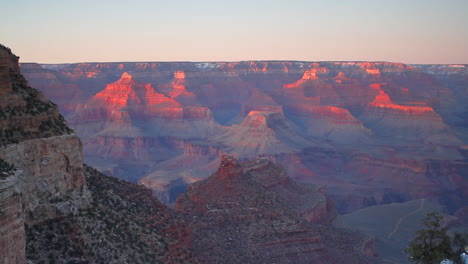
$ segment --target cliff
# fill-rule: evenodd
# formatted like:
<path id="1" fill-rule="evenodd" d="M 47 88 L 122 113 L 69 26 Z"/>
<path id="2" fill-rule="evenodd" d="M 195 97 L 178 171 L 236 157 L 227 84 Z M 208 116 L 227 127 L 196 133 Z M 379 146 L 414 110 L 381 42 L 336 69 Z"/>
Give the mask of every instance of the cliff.
<path id="1" fill-rule="evenodd" d="M 4 190 L 2 194 L 2 205 L 5 205 L 5 213 L 0 215 L 0 220 L 2 232 L 2 246 L 0 250 L 0 259 L 8 258 L 11 260 L 16 258 L 16 263 L 24 263 L 24 231 L 23 223 L 29 225 L 41 222 L 61 216 L 72 214 L 88 206 L 91 198 L 87 189 L 83 173 L 82 157 L 80 140 L 67 125 L 65 121 L 58 111 L 56 105 L 45 99 L 40 92 L 30 87 L 19 71 L 18 58 L 7 48 L 0 46 L 0 153 L 0 158 L 17 169 L 17 173 L 9 176 L 0 182 L 0 189 Z"/>
<path id="2" fill-rule="evenodd" d="M 18 178 L 22 172 L 16 169 L 10 164 L 0 159 L 0 259 L 5 263 L 25 263 L 25 245 L 24 214 L 22 208 L 20 189 L 18 187 Z"/>
<path id="3" fill-rule="evenodd" d="M 19 187 L 22 193 L 22 200 L 24 207 L 26 219 L 26 223 L 31 224 L 71 213 L 75 213 L 81 208 L 86 207 L 90 199 L 83 173 L 83 160 L 80 139 L 74 135 L 64 135 L 45 138 L 28 140 L 15 144 L 11 144 L 0 148 L 0 156 L 7 161 L 23 171 L 19 179 Z"/>

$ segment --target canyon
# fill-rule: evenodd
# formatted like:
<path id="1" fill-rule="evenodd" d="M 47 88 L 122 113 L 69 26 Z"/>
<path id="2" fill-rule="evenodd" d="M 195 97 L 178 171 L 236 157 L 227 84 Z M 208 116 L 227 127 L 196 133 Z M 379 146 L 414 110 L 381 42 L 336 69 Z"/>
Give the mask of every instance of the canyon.
<path id="1" fill-rule="evenodd" d="M 174 203 L 177 196 L 190 184 L 205 178 L 217 169 L 220 155 L 229 154 L 242 161 L 254 157 L 265 157 L 282 165 L 290 177 L 298 182 L 324 185 L 340 213 L 348 213 L 368 206 L 435 197 L 452 213 L 466 205 L 468 184 L 467 146 L 468 138 L 466 117 L 468 113 L 466 106 L 468 78 L 468 65 L 410 65 L 386 62 L 311 62 L 289 61 L 244 61 L 240 62 L 144 62 L 45 64 L 23 63 L 21 69 L 28 81 L 56 103 L 69 124 L 83 140 L 84 158 L 87 163 L 105 173 L 148 186 L 164 203 Z"/>
<path id="2" fill-rule="evenodd" d="M 217 172 L 204 180 L 194 181 L 185 193 L 178 196 L 175 210 L 154 198 L 154 189 L 105 175 L 83 163 L 82 141 L 67 124 L 55 105 L 30 85 L 22 75 L 18 66 L 18 57 L 4 46 L 0 44 L 0 92 L 5 100 L 0 102 L 0 259 L 4 263 L 214 263 L 270 263 L 275 260 L 284 263 L 309 263 L 311 259 L 318 263 L 381 263 L 375 252 L 373 238 L 363 234 L 331 226 L 337 212 L 323 185 L 299 183 L 289 177 L 282 167 L 265 158 L 260 158 L 239 162 L 232 156 L 222 154 L 217 147 L 194 141 L 191 126 L 200 124 L 200 130 L 211 136 L 222 132 L 227 137 L 232 137 L 229 130 L 217 123 L 211 110 L 194 102 L 194 94 L 184 89 L 183 73 L 176 71 L 173 97 L 191 101 L 193 105 L 182 104 L 154 89 L 151 84 L 138 83 L 129 73 L 123 73 L 118 81 L 112 83 L 82 104 L 76 103 L 77 110 L 70 118 L 85 140 L 102 137 L 107 140 L 114 138 L 107 150 L 116 145 L 117 151 L 109 151 L 107 157 L 137 158 L 152 157 L 136 154 L 133 143 L 119 146 L 118 142 L 138 142 L 142 154 L 147 142 L 153 142 L 155 155 L 163 144 L 170 150 L 175 147 L 185 149 L 182 155 L 192 155 L 200 163 L 200 157 L 211 155 L 219 156 L 218 162 L 211 162 Z M 266 130 L 283 131 L 277 138 L 289 151 L 291 133 L 289 123 L 281 113 L 250 111 L 246 125 L 261 134 Z M 150 140 L 129 139 L 139 129 L 156 125 L 167 125 L 165 129 L 154 128 L 151 132 L 140 130 L 142 138 Z M 175 127 L 181 129 L 180 134 L 168 135 L 168 130 Z M 268 148 L 265 153 L 275 154 L 274 148 Z M 262 146 L 267 142 L 252 141 Z M 99 123 L 102 118 L 110 122 Z M 304 140 L 301 135 L 292 137 Z M 215 250 L 206 250 L 214 246 Z"/>
<path id="3" fill-rule="evenodd" d="M 151 190 L 144 187 L 104 175 L 83 163 L 82 141 L 68 125 L 55 104 L 47 99 L 41 92 L 31 87 L 21 73 L 18 62 L 18 57 L 7 47 L 0 45 L 0 166 L 0 263 L 123 263 L 199 263 L 192 256 L 190 248 L 190 229 L 173 211 L 153 197 Z"/>

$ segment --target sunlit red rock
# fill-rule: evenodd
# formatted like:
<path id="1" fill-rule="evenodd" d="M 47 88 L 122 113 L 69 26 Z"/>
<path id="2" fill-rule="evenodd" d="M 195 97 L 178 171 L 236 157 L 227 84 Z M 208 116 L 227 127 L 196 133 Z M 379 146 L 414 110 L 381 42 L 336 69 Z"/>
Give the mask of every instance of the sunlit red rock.
<path id="1" fill-rule="evenodd" d="M 367 63 L 361 63 L 360 67 L 366 71 L 366 73 L 371 74 L 369 75 L 374 75 L 378 76 L 381 75 L 381 71 L 376 67 L 374 63 L 365 62 Z"/>
<path id="2" fill-rule="evenodd" d="M 393 103 L 389 95 L 382 90 L 380 84 L 371 84 L 370 88 L 376 90 L 378 93 L 360 117 L 364 120 L 365 124 L 378 133 L 386 135 L 395 135 L 402 138 L 410 138 L 442 143 L 442 141 L 446 144 L 451 144 L 458 145 L 460 142 L 450 130 L 444 122 L 440 115 L 435 112 L 434 109 L 421 103 L 415 105 L 401 105 Z"/>
<path id="3" fill-rule="evenodd" d="M 312 69 L 305 71 L 302 77 L 302 78 L 295 82 L 290 84 L 285 84 L 284 87 L 287 88 L 297 88 L 299 87 L 309 80 L 315 80 L 319 79 L 317 75 L 317 69 Z"/>
<path id="4" fill-rule="evenodd" d="M 174 79 L 172 82 L 172 89 L 173 89 L 169 94 L 170 97 L 178 100 L 189 101 L 195 101 L 195 95 L 192 93 L 187 91 L 186 87 L 185 86 L 185 72 L 183 71 L 178 71 L 174 73 Z"/>

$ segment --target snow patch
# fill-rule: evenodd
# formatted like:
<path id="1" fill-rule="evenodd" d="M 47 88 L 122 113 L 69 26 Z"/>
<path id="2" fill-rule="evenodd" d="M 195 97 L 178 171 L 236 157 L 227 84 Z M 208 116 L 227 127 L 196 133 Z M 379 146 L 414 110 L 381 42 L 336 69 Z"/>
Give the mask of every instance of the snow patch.
<path id="1" fill-rule="evenodd" d="M 195 65 L 198 69 L 207 70 L 211 70 L 217 68 L 221 67 L 220 66 L 220 64 L 218 63 L 202 62 L 204 63 L 196 63 Z"/>

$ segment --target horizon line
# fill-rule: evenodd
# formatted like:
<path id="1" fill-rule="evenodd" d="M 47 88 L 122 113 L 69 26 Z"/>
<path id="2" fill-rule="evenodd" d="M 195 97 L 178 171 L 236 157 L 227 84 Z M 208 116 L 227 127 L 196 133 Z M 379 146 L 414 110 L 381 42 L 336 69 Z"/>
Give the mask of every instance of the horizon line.
<path id="1" fill-rule="evenodd" d="M 151 61 L 136 61 L 93 61 L 71 62 L 46 63 L 38 62 L 19 62 L 19 64 L 32 64 L 49 65 L 82 64 L 109 63 L 225 63 L 248 62 L 286 62 L 309 63 L 328 63 L 341 62 L 360 63 L 364 62 L 379 63 L 403 64 L 406 65 L 455 65 L 468 66 L 468 63 L 408 63 L 395 61 L 377 60 L 286 60 L 268 59 L 262 60 L 253 59 L 249 60 L 205 60 L 192 60 L 194 61 L 186 60 L 177 60 L 169 61 L 171 60 Z"/>

